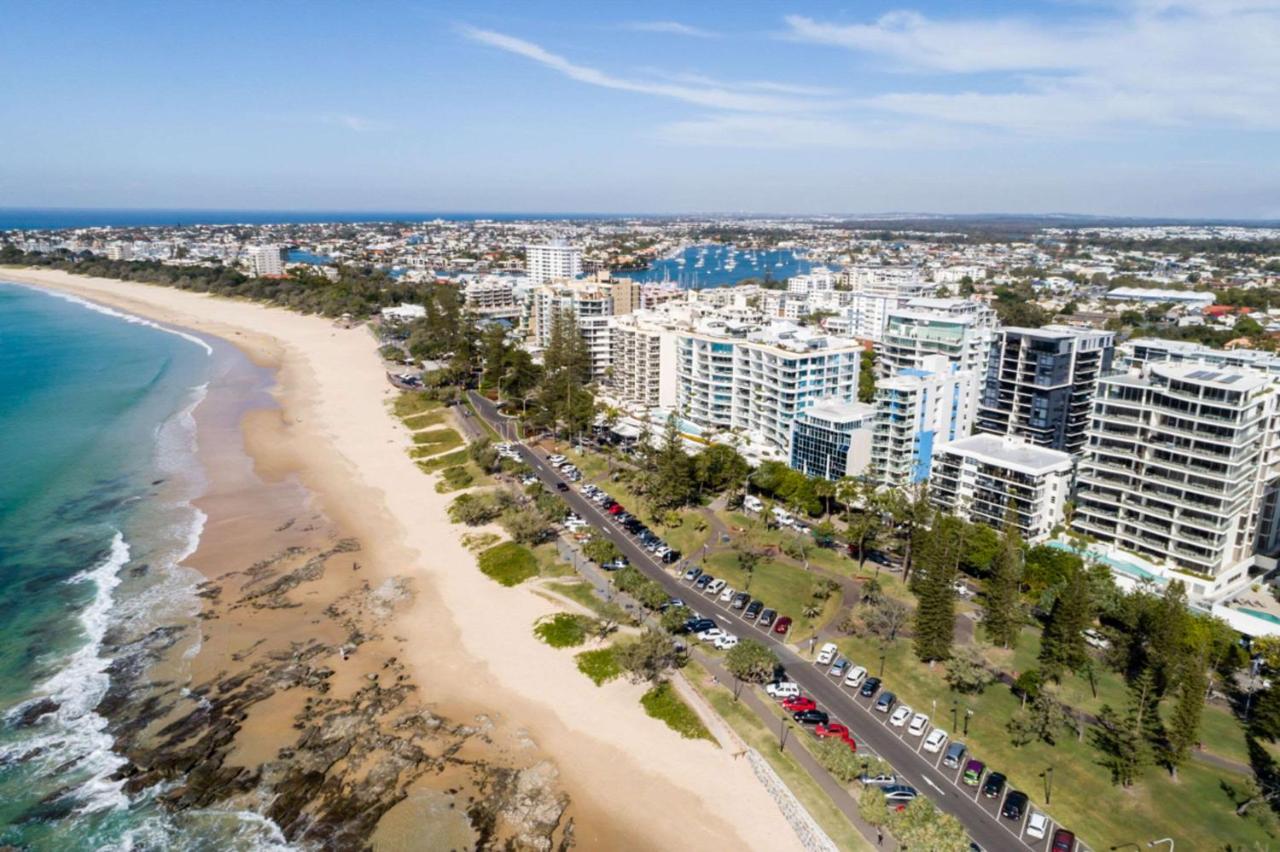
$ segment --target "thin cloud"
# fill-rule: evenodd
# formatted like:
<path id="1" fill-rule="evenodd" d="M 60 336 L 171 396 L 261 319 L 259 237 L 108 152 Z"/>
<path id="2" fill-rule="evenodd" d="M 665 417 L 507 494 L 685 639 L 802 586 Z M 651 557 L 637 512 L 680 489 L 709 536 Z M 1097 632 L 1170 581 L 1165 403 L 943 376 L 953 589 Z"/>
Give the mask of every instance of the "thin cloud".
<path id="1" fill-rule="evenodd" d="M 680 84 L 655 80 L 642 80 L 619 77 L 588 66 L 579 65 L 534 43 L 498 32 L 463 26 L 462 33 L 471 40 L 529 59 L 577 81 L 600 87 L 669 98 L 700 106 L 728 111 L 783 113 L 816 109 L 821 105 L 811 100 L 754 91 L 728 85 Z"/>
<path id="2" fill-rule="evenodd" d="M 661 33 L 670 34 L 688 37 L 707 39 L 719 38 L 721 34 L 709 30 L 684 24 L 676 21 L 639 21 L 625 24 L 623 28 L 638 32 Z"/>
<path id="3" fill-rule="evenodd" d="M 375 132 L 382 130 L 386 127 L 383 123 L 371 120 L 361 116 L 352 114 L 327 114 L 320 117 L 321 121 L 327 124 L 338 126 L 359 133 Z"/>

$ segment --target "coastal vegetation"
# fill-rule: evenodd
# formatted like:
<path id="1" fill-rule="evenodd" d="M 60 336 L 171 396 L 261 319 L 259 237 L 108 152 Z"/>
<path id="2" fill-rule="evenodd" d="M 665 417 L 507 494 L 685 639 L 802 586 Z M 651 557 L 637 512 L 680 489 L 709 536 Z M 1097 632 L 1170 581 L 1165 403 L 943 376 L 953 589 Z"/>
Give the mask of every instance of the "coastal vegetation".
<path id="1" fill-rule="evenodd" d="M 623 670 L 618 661 L 614 647 L 609 646 L 579 653 L 575 657 L 576 663 L 579 670 L 593 681 L 598 686 L 622 676 Z"/>
<path id="2" fill-rule="evenodd" d="M 539 574 L 538 561 L 532 552 L 526 547 L 514 542 L 504 542 L 481 552 L 478 558 L 479 569 L 487 576 L 505 586 L 515 586 Z"/>
<path id="3" fill-rule="evenodd" d="M 595 628 L 597 624 L 596 620 L 582 615 L 566 613 L 558 613 L 550 617 L 542 620 L 534 626 L 534 632 L 542 641 L 554 648 L 576 647 L 582 645 Z"/>
<path id="4" fill-rule="evenodd" d="M 669 682 L 663 681 L 650 688 L 641 698 L 641 703 L 648 715 L 661 721 L 685 739 L 705 739 L 715 744 L 715 739 L 691 708 L 678 697 Z"/>

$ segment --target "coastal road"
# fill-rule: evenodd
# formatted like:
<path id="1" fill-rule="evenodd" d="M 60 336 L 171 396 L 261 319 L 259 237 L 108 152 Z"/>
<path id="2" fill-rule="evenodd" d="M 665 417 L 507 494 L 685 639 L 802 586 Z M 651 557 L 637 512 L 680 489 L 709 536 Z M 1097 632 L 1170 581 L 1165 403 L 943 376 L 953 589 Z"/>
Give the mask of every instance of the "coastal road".
<path id="1" fill-rule="evenodd" d="M 924 738 L 906 736 L 904 728 L 889 727 L 884 715 L 870 710 L 871 700 L 861 699 L 774 635 L 741 619 L 739 613 L 694 590 L 648 554 L 593 503 L 574 489 L 560 493 L 569 507 L 621 550 L 635 568 L 661 585 L 673 597 L 680 597 L 699 613 L 714 618 L 721 627 L 742 637 L 748 636 L 771 648 L 785 667 L 789 677 L 834 718 L 849 726 L 856 740 L 884 758 L 906 782 L 960 820 L 974 840 L 985 850 L 1027 849 L 1046 850 L 1048 838 L 1037 841 L 1024 836 L 1025 819 L 1016 823 L 998 817 L 1000 801 L 982 798 L 975 789 L 958 784 L 959 771 L 939 768 L 941 754 L 929 754 L 919 748 Z M 547 487 L 553 490 L 563 481 L 540 453 L 522 444 L 516 444 L 521 455 Z M 481 415 L 490 421 L 504 435 L 507 424 L 488 400 L 473 394 L 472 399 Z M 885 673 L 886 688 L 892 689 L 892 671 Z"/>

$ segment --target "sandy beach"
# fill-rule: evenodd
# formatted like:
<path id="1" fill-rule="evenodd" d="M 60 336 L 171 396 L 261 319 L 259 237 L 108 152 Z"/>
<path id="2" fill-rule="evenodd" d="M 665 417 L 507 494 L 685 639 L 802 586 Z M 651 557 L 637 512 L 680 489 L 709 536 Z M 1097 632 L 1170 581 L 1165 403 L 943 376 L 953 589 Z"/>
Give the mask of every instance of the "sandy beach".
<path id="1" fill-rule="evenodd" d="M 687 741 L 643 713 L 638 700 L 644 688 L 618 681 L 599 688 L 577 671 L 572 655 L 541 644 L 530 631 L 536 619 L 561 609 L 527 588 L 503 588 L 482 575 L 444 511 L 451 497 L 435 493 L 433 479 L 419 471 L 408 457 L 409 433 L 387 410 L 394 391 L 387 384 L 368 329 L 343 329 L 328 321 L 249 303 L 159 287 L 38 270 L 3 270 L 0 279 L 58 289 L 142 316 L 211 334 L 233 343 L 258 365 L 276 371 L 278 409 L 258 412 L 245 419 L 245 442 L 259 477 L 286 487 L 293 476 L 315 498 L 317 515 L 360 542 L 357 571 L 347 565 L 345 581 L 375 587 L 406 579 L 413 596 L 390 610 L 378 641 L 354 655 L 383 661 L 392 657 L 406 680 L 419 686 L 419 698 L 457 722 L 483 713 L 495 721 L 493 742 L 520 769 L 546 755 L 559 771 L 559 784 L 569 795 L 577 845 L 582 848 L 800 848 L 795 835 L 746 762 L 705 741 Z M 259 536 L 303 534 L 276 530 L 279 522 L 225 497 L 220 505 L 207 506 L 211 521 L 192 564 L 208 576 L 215 571 L 230 530 L 257 526 Z M 194 667 L 212 673 L 236 651 L 233 632 L 212 626 Z M 414 835 L 411 811 L 394 809 L 388 815 L 383 848 L 438 848 Z M 247 724 L 236 749 L 247 765 L 272 747 L 263 727 Z M 283 609 L 278 621 L 285 634 L 307 633 L 308 620 Z M 286 697 L 274 709 L 288 716 Z"/>

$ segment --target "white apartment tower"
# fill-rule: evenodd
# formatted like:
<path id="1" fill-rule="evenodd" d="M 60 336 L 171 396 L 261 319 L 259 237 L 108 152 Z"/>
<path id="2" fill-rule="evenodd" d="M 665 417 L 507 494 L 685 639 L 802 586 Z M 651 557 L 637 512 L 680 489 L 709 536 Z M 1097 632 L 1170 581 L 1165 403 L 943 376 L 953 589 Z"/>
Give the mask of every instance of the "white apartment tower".
<path id="1" fill-rule="evenodd" d="M 600 285 L 583 282 L 563 282 L 563 283 L 534 287 L 529 296 L 527 327 L 532 342 L 541 350 L 549 346 L 555 314 L 562 313 L 571 317 L 586 345 L 591 358 L 591 370 L 593 381 L 607 377 L 611 363 L 611 335 L 612 299 L 608 289 Z"/>
<path id="2" fill-rule="evenodd" d="M 582 273 L 582 248 L 557 240 L 550 243 L 539 245 L 529 245 L 526 249 L 526 268 L 532 285 L 539 285 L 558 279 L 571 279 L 579 277 Z"/>
<path id="3" fill-rule="evenodd" d="M 668 315 L 652 311 L 638 311 L 613 318 L 611 387 L 623 405 L 637 410 L 674 409 L 677 401 L 676 386 L 676 326 Z"/>
<path id="4" fill-rule="evenodd" d="M 935 445 L 967 436 L 972 432 L 975 416 L 974 402 L 978 375 L 972 371 L 957 370 L 945 356 L 935 355 L 924 358 L 922 368 L 905 370 L 877 386 L 874 402 L 877 412 L 872 449 L 870 476 L 879 485 L 892 488 L 922 481 L 928 477 Z"/>
<path id="5" fill-rule="evenodd" d="M 958 370 L 972 370 L 985 377 L 997 322 L 995 312 L 984 303 L 958 298 L 918 298 L 908 301 L 905 307 L 888 311 L 885 331 L 877 346 L 877 368 L 881 378 L 889 378 L 905 369 L 919 369 L 927 356 L 944 355 Z"/>
<path id="6" fill-rule="evenodd" d="M 251 275 L 258 277 L 283 276 L 286 253 L 284 248 L 278 245 L 260 245 L 249 247 L 248 252 L 248 259 Z"/>
<path id="7" fill-rule="evenodd" d="M 1276 486 L 1280 472 L 1277 388 L 1274 378 L 1245 368 L 1216 369 L 1195 364 L 1148 363 L 1139 375 L 1112 375 L 1099 380 L 1085 455 L 1079 464 L 1074 529 L 1172 570 L 1196 597 L 1214 597 L 1243 585 L 1258 555 L 1269 556 L 1277 551 Z"/>

